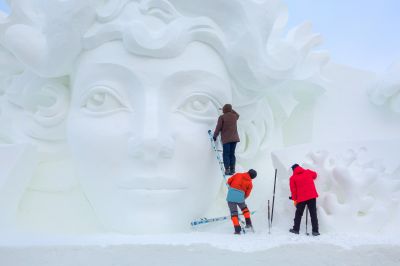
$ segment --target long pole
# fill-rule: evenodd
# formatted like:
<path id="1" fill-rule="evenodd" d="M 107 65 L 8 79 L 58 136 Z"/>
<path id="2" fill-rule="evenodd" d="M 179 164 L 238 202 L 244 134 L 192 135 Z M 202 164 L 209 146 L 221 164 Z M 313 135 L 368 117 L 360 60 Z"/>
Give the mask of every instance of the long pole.
<path id="1" fill-rule="evenodd" d="M 270 200 L 268 200 L 268 233 L 270 234 L 271 223 L 270 214 Z"/>
<path id="2" fill-rule="evenodd" d="M 273 194 L 272 206 L 271 217 L 271 227 L 272 225 L 273 218 L 274 208 L 274 203 L 275 195 L 276 181 L 277 173 L 277 169 L 275 169 L 274 185 Z"/>
<path id="3" fill-rule="evenodd" d="M 306 235 L 309 235 L 308 230 L 308 206 L 306 206 Z"/>

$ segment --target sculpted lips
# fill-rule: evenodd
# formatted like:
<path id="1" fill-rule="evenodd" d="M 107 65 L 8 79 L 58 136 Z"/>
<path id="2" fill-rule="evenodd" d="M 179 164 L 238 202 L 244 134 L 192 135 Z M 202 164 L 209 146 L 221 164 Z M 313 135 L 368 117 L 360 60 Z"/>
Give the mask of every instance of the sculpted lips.
<path id="1" fill-rule="evenodd" d="M 182 190 L 186 189 L 186 185 L 180 181 L 176 179 L 168 177 L 155 176 L 149 177 L 137 177 L 133 176 L 131 177 L 122 179 L 117 182 L 117 186 L 122 189 L 139 190 L 148 190 L 161 191 L 166 190 L 170 191 L 175 190 Z"/>

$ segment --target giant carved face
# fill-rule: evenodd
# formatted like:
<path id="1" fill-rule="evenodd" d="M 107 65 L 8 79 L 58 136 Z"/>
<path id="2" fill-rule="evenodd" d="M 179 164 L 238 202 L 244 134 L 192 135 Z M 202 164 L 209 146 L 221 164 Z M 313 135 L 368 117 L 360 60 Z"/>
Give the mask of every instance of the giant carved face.
<path id="1" fill-rule="evenodd" d="M 292 97 L 298 80 L 302 80 L 298 94 L 315 90 L 304 81 L 317 76 L 325 58 L 322 53 L 313 53 L 312 48 L 319 43 L 319 36 L 311 32 L 307 24 L 291 29 L 285 38 L 281 38 L 285 28 L 286 9 L 281 1 L 204 0 L 114 1 L 65 0 L 61 1 L 13 1 L 13 11 L 7 19 L 0 22 L 0 56 L 5 67 L 0 66 L 0 125 L 0 136 L 11 143 L 32 142 L 41 153 L 40 163 L 31 183 L 32 190 L 39 191 L 32 183 L 45 188 L 46 195 L 59 195 L 60 187 L 69 192 L 75 183 L 74 167 L 82 189 L 98 217 L 107 229 L 125 232 L 170 232 L 187 228 L 194 217 L 203 216 L 208 207 L 215 207 L 215 199 L 223 182 L 215 155 L 210 146 L 207 131 L 213 129 L 219 114 L 218 107 L 231 102 L 240 114 L 239 129 L 241 140 L 237 150 L 237 170 L 256 169 L 259 173 L 249 205 L 256 196 L 265 203 L 265 186 L 257 185 L 269 172 L 270 160 L 266 152 L 274 146 L 280 146 L 285 132 L 281 127 L 302 97 Z M 11 76 L 12 86 L 1 86 Z M 304 129 L 301 119 L 296 117 L 295 121 Z M 286 123 L 286 132 L 295 132 Z M 57 160 L 65 160 L 62 168 Z M 55 202 L 51 207 L 60 208 Z M 216 12 L 223 9 L 228 12 Z"/>
<path id="2" fill-rule="evenodd" d="M 203 213 L 214 202 L 222 182 L 215 156 L 211 150 L 207 130 L 214 127 L 218 113 L 218 109 L 223 103 L 230 102 L 232 95 L 229 77 L 223 63 L 216 52 L 205 44 L 193 43 L 188 46 L 183 53 L 174 58 L 162 59 L 142 57 L 126 52 L 120 42 L 109 42 L 95 49 L 85 53 L 80 57 L 73 80 L 73 87 L 67 137 L 82 185 L 88 199 L 102 222 L 109 228 L 127 232 L 168 231 L 189 227 L 190 220 Z M 155 223 L 150 227 L 149 222 Z"/>

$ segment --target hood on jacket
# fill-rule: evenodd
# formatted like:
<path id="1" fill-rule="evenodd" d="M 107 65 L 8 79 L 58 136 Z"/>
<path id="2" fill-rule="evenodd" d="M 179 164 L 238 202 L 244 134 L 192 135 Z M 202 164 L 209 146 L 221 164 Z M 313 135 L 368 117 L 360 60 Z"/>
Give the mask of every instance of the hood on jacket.
<path id="1" fill-rule="evenodd" d="M 230 104 L 226 104 L 224 105 L 222 111 L 223 109 L 223 113 L 227 113 L 232 111 L 232 105 Z"/>
<path id="2" fill-rule="evenodd" d="M 300 167 L 302 166 L 298 166 L 293 170 L 293 174 L 300 174 L 305 171 L 304 168 Z"/>

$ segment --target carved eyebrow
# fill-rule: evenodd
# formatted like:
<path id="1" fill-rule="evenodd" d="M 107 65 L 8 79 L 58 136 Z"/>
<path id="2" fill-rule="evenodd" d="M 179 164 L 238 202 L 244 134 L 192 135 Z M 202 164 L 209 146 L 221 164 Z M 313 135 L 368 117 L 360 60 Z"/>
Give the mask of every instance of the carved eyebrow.
<path id="1" fill-rule="evenodd" d="M 122 65 L 110 63 L 92 63 L 84 66 L 83 70 L 88 69 L 93 73 L 89 77 L 78 75 L 73 85 L 74 87 L 73 95 L 79 99 L 86 96 L 90 89 L 96 86 L 102 86 L 109 87 L 113 88 L 115 92 L 119 94 L 121 98 L 129 97 L 129 93 L 125 88 L 129 86 L 121 86 L 121 82 L 123 85 L 127 80 L 130 84 L 139 82 L 137 82 L 135 73 L 128 68 Z M 79 90 L 75 92 L 77 84 L 79 84 Z"/>
<path id="2" fill-rule="evenodd" d="M 175 73 L 166 78 L 164 82 L 163 87 L 165 87 L 169 90 L 173 90 L 178 91 L 182 94 L 182 90 L 188 90 L 192 92 L 201 92 L 198 87 L 210 88 L 212 94 L 218 101 L 223 102 L 228 99 L 232 97 L 232 91 L 231 84 L 226 82 L 223 78 L 219 76 L 214 73 L 202 70 L 191 70 L 189 71 L 183 71 Z"/>

